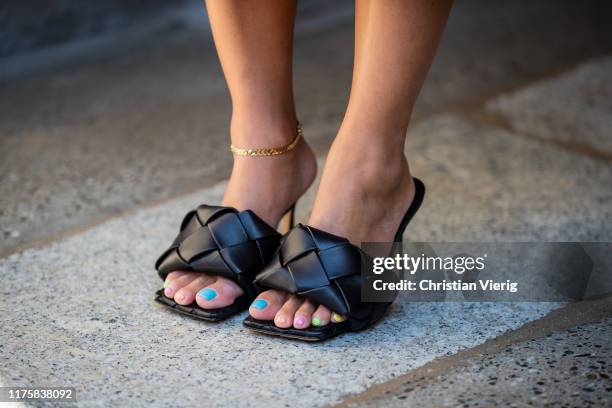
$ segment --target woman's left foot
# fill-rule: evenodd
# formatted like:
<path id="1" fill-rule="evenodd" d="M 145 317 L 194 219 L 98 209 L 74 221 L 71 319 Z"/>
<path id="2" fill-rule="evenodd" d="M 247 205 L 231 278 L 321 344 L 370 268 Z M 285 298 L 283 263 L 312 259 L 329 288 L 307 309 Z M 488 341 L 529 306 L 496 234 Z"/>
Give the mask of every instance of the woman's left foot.
<path id="1" fill-rule="evenodd" d="M 268 224 L 275 226 L 284 213 L 308 188 L 316 176 L 316 158 L 303 138 L 296 148 L 286 154 L 269 157 L 235 157 L 233 170 L 221 205 L 233 207 L 239 210 L 251 209 Z M 229 306 L 244 293 L 241 287 L 229 278 L 198 272 L 175 271 L 168 274 L 164 286 L 164 295 L 180 305 L 189 305 L 195 302 L 201 309 L 215 309 Z"/>
<path id="2" fill-rule="evenodd" d="M 392 242 L 404 214 L 415 196 L 415 186 L 402 150 L 378 155 L 369 151 L 360 152 L 352 146 L 344 145 L 342 138 L 337 138 L 329 153 L 318 192 L 308 225 L 336 235 L 346 237 L 352 244 L 359 245 L 363 242 Z M 276 290 L 268 290 L 260 294 L 249 309 L 250 315 L 259 320 L 274 320 L 276 327 L 304 329 L 310 326 L 323 326 L 344 321 L 344 317 L 337 314 L 322 305 L 315 304 L 300 297 Z"/>

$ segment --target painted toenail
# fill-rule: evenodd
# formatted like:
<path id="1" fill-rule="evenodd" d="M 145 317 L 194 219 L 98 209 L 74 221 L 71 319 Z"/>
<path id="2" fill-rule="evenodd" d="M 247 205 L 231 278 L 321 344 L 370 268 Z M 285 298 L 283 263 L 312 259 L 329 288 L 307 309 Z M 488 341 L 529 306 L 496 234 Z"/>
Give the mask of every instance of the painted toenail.
<path id="1" fill-rule="evenodd" d="M 164 291 L 164 295 L 167 297 L 172 297 L 174 293 L 174 289 L 171 287 L 166 287 Z"/>
<path id="2" fill-rule="evenodd" d="M 282 316 L 280 317 L 278 317 L 277 320 L 279 324 L 283 324 L 284 325 L 287 321 L 286 317 Z"/>
<path id="3" fill-rule="evenodd" d="M 321 319 L 318 317 L 314 317 L 312 320 L 312 325 L 315 326 L 320 326 L 322 323 Z"/>
<path id="4" fill-rule="evenodd" d="M 262 299 L 258 299 L 254 301 L 251 306 L 259 310 L 263 310 L 264 309 L 268 306 L 268 302 L 266 300 Z"/>
<path id="5" fill-rule="evenodd" d="M 305 319 L 302 317 L 298 317 L 295 322 L 297 326 L 301 326 L 305 324 Z"/>
<path id="6" fill-rule="evenodd" d="M 213 289 L 209 288 L 206 288 L 200 292 L 199 295 L 201 297 L 208 301 L 212 300 L 213 299 L 217 296 L 217 292 Z"/>
<path id="7" fill-rule="evenodd" d="M 165 280 L 163 286 L 164 289 L 168 287 L 169 283 L 169 281 L 167 280 Z"/>
<path id="8" fill-rule="evenodd" d="M 346 317 L 342 316 L 335 312 L 333 313 L 332 314 L 332 320 L 337 323 L 338 323 L 342 322 L 346 320 Z"/>
<path id="9" fill-rule="evenodd" d="M 175 298 L 176 301 L 182 301 L 184 299 L 184 295 L 182 294 L 178 295 Z"/>

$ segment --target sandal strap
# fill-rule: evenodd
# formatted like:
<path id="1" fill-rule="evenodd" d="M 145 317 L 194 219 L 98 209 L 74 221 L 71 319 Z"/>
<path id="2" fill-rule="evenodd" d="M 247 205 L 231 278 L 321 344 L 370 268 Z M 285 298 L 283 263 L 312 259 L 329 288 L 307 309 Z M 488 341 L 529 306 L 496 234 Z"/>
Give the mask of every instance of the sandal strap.
<path id="1" fill-rule="evenodd" d="M 179 233 L 169 248 L 157 259 L 155 267 L 163 281 L 171 271 L 183 270 L 208 273 L 232 279 L 251 297 L 255 297 L 255 289 L 252 284 L 253 278 L 272 258 L 280 243 L 281 235 L 250 210 L 239 211 L 232 207 L 201 205 L 197 209 L 190 211 L 183 219 Z"/>
<path id="2" fill-rule="evenodd" d="M 284 236 L 279 249 L 271 263 L 257 275 L 254 283 L 259 292 L 269 288 L 281 290 L 307 298 L 349 318 L 354 329 L 360 329 L 369 324 L 376 312 L 383 305 L 361 301 L 361 290 L 362 282 L 361 269 L 364 262 L 371 265 L 372 259 L 359 248 L 352 244 L 345 238 L 328 233 L 309 226 L 299 224 Z M 385 309 L 389 304 L 384 304 Z"/>

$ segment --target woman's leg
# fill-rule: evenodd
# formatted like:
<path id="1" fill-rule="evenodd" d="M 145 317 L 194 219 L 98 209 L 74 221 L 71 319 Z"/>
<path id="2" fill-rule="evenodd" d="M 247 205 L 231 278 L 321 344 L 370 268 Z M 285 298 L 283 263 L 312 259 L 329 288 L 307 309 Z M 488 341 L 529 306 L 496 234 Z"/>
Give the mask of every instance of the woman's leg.
<path id="1" fill-rule="evenodd" d="M 326 231 L 349 238 L 355 244 L 370 241 L 392 241 L 401 219 L 414 197 L 415 189 L 404 152 L 405 137 L 413 107 L 436 50 L 453 0 L 356 0 L 356 46 L 352 87 L 348 107 L 341 127 L 329 153 L 309 224 Z M 281 305 L 264 293 L 260 296 L 267 300 L 269 306 L 262 311 L 251 307 L 250 312 L 257 319 L 272 319 L 286 327 L 306 328 L 311 324 L 319 325 L 330 322 L 330 312 L 327 308 L 296 299 Z"/>
<path id="2" fill-rule="evenodd" d="M 206 4 L 215 43 L 232 100 L 231 141 L 235 146 L 246 148 L 276 147 L 286 145 L 295 137 L 296 121 L 292 84 L 292 56 L 293 30 L 296 1 L 284 0 L 250 1 L 242 0 L 207 0 Z M 242 210 L 251 209 L 271 225 L 276 225 L 284 212 L 307 188 L 315 177 L 316 162 L 310 148 L 302 141 L 295 149 L 286 154 L 270 157 L 235 157 L 232 172 L 222 204 Z M 216 308 L 230 305 L 243 291 L 234 283 L 226 279 L 194 273 L 174 272 L 167 277 L 165 294 L 181 304 L 191 304 L 195 299 L 202 308 Z M 203 158 L 210 153 L 204 148 L 202 152 Z M 278 300 L 282 301 L 285 296 L 279 293 Z"/>

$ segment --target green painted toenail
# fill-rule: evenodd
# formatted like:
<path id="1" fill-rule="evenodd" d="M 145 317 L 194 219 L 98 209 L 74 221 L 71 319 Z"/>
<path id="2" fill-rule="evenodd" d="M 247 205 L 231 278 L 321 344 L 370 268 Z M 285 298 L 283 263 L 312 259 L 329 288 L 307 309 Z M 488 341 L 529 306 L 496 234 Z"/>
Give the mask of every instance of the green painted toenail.
<path id="1" fill-rule="evenodd" d="M 163 287 L 164 289 L 167 288 L 168 284 L 169 284 L 168 280 L 165 280 L 163 284 Z"/>
<path id="2" fill-rule="evenodd" d="M 312 320 L 312 325 L 315 326 L 320 326 L 322 323 L 321 319 L 318 317 L 314 317 Z"/>

